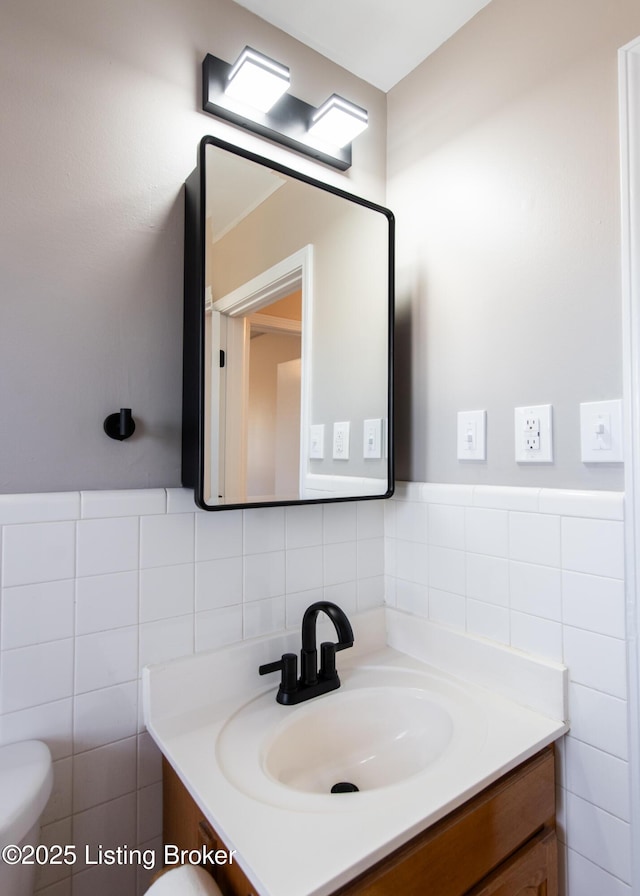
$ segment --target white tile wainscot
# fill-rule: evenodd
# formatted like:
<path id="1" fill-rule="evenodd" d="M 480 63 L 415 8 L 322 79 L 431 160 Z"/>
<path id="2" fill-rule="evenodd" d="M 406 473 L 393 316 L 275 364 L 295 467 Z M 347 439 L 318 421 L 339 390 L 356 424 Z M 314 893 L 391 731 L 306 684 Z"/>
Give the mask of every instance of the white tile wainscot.
<path id="1" fill-rule="evenodd" d="M 161 770 L 158 752 L 141 723 L 140 667 L 251 638 L 298 629 L 305 606 L 321 598 L 339 601 L 351 616 L 383 604 L 384 507 L 381 501 L 209 513 L 198 511 L 188 489 L 148 489 L 0 496 L 1 581 L 0 606 L 0 744 L 36 737 L 49 743 L 54 759 L 55 787 L 44 817 L 43 839 L 46 844 L 128 845 L 159 849 L 161 829 Z M 42 869 L 37 882 L 38 896 L 103 896 L 143 894 L 150 874 L 134 867 L 87 867 L 80 861 L 73 867 Z"/>
<path id="2" fill-rule="evenodd" d="M 567 664 L 569 672 L 569 712 L 572 729 L 559 750 L 558 833 L 564 845 L 562 875 L 566 896 L 631 896 L 631 841 L 629 795 L 623 529 L 623 493 L 417 483 L 400 483 L 393 499 L 385 504 L 385 588 L 387 604 L 452 632 L 460 631 L 503 644 L 523 652 Z"/>

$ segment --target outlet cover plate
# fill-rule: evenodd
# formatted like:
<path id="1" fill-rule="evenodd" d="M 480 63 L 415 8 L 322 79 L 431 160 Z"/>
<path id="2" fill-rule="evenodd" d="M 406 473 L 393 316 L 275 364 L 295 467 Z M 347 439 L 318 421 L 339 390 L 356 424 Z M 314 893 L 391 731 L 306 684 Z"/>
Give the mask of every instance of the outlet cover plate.
<path id="1" fill-rule="evenodd" d="M 515 460 L 519 463 L 553 463 L 552 418 L 552 405 L 548 405 L 530 406 L 515 408 L 514 419 L 515 443 Z"/>
<path id="2" fill-rule="evenodd" d="M 349 460 L 350 421 L 343 421 L 341 422 L 334 422 L 333 427 L 333 450 L 332 455 L 334 460 Z"/>

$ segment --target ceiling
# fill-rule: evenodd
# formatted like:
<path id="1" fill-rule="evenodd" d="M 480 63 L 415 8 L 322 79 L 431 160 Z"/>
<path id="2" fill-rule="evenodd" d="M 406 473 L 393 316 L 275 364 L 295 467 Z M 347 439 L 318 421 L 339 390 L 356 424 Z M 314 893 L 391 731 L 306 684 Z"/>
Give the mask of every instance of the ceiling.
<path id="1" fill-rule="evenodd" d="M 381 90 L 386 92 L 404 77 L 484 7 L 491 0 L 234 0 L 240 5 L 279 28 Z"/>

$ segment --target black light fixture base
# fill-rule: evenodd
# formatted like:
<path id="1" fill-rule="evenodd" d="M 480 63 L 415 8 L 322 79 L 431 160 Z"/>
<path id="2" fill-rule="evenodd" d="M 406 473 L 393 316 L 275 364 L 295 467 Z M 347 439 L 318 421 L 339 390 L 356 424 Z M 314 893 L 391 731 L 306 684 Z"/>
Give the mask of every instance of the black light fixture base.
<path id="1" fill-rule="evenodd" d="M 351 167 L 351 144 L 333 152 L 311 144 L 307 135 L 316 108 L 287 93 L 281 97 L 272 109 L 267 113 L 251 110 L 251 117 L 245 117 L 237 110 L 238 106 L 227 99 L 224 92 L 232 65 L 208 53 L 203 62 L 203 110 L 236 125 L 338 169 L 344 171 Z"/>
<path id="2" fill-rule="evenodd" d="M 121 408 L 119 412 L 109 415 L 104 421 L 103 427 L 106 434 L 111 438 L 117 440 L 122 441 L 130 437 L 134 432 L 136 427 L 131 412 L 131 408 Z"/>

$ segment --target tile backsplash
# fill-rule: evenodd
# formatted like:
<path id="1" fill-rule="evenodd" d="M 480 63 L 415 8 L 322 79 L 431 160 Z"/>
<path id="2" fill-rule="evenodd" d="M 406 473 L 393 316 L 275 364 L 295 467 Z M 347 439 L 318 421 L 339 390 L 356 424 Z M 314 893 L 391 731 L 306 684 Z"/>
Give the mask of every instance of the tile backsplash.
<path id="1" fill-rule="evenodd" d="M 622 493 L 405 483 L 391 500 L 204 513 L 195 509 L 190 491 L 177 489 L 0 496 L 1 577 L 0 616 L 0 743 L 36 737 L 49 743 L 55 760 L 55 789 L 44 818 L 44 843 L 160 845 L 161 776 L 158 752 L 142 726 L 140 706 L 140 670 L 143 665 L 298 626 L 307 604 L 322 598 L 339 602 L 350 615 L 386 603 L 403 611 L 569 665 L 571 731 L 559 749 L 559 832 L 563 844 L 563 872 L 569 896 L 630 895 L 630 828 Z M 133 867 L 85 867 L 82 861 L 72 868 L 41 868 L 37 896 L 110 896 L 118 886 L 126 896 L 144 892 L 150 873 Z"/>
<path id="2" fill-rule="evenodd" d="M 564 892 L 572 896 L 617 896 L 631 893 L 631 846 L 627 714 L 627 680 L 625 626 L 623 493 L 404 483 L 385 507 L 385 587 L 387 604 L 417 616 L 568 665 L 569 673 L 569 703 L 571 730 L 559 748 L 558 829 L 562 850 Z"/>
<path id="3" fill-rule="evenodd" d="M 1 557 L 0 638 L 0 743 L 38 737 L 49 744 L 54 758 L 55 786 L 43 820 L 43 842 L 51 844 L 159 846 L 161 830 L 161 772 L 158 752 L 141 724 L 140 669 L 148 664 L 299 626 L 305 606 L 320 598 L 338 601 L 350 615 L 384 603 L 384 507 L 380 500 L 206 513 L 196 510 L 191 492 L 179 489 L 128 491 L 0 496 Z M 132 867 L 86 867 L 80 859 L 75 866 L 42 867 L 38 880 L 38 896 L 111 896 L 117 887 L 128 896 L 145 890 L 150 872 Z"/>

